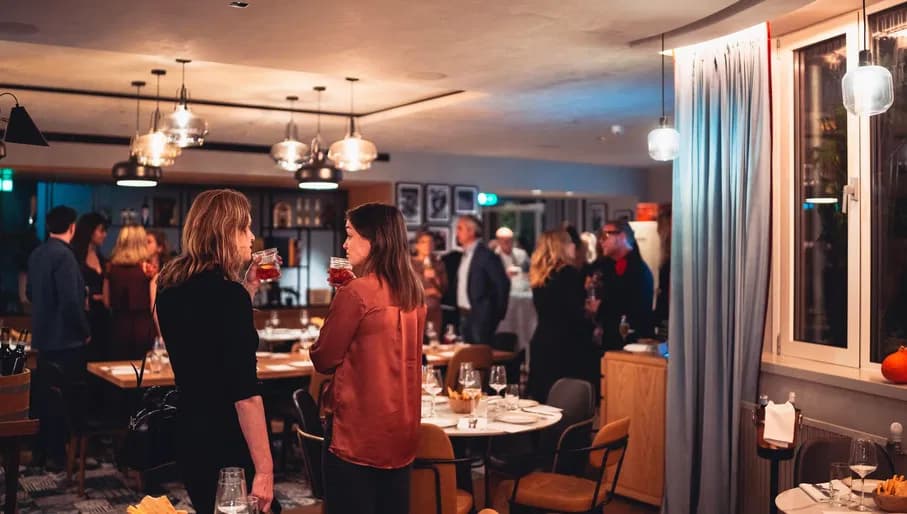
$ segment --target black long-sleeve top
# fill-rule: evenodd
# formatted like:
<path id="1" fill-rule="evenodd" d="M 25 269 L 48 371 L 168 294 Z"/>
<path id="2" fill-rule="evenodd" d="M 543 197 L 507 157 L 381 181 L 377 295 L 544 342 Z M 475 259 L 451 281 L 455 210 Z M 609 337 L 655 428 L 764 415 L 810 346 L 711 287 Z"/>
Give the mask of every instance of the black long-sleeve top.
<path id="1" fill-rule="evenodd" d="M 610 258 L 602 258 L 593 265 L 595 270 L 601 272 L 601 278 L 595 295 L 602 301 L 596 315 L 596 321 L 603 330 L 602 345 L 605 351 L 619 349 L 626 343 L 641 338 L 653 337 L 653 317 L 652 313 L 654 289 L 654 282 L 652 273 L 641 257 L 638 251 L 633 251 L 625 257 L 626 267 L 621 275 L 617 269 L 618 263 Z M 626 316 L 629 324 L 634 333 L 624 341 L 619 332 L 621 316 Z"/>
<path id="2" fill-rule="evenodd" d="M 57 238 L 50 238 L 32 252 L 28 260 L 28 278 L 26 295 L 33 304 L 32 318 L 33 347 L 44 353 L 80 347 L 85 344 L 90 332 L 86 311 L 86 288 L 77 259 L 69 244 Z"/>

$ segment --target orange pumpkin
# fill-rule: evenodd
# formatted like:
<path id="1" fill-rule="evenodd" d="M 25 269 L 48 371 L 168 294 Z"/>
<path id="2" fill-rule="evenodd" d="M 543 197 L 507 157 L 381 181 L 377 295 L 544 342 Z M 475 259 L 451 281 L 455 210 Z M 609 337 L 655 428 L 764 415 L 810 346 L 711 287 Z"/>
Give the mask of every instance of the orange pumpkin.
<path id="1" fill-rule="evenodd" d="M 898 384 L 907 383 L 907 347 L 901 346 L 897 351 L 892 353 L 885 358 L 882 363 L 881 370 L 884 377 L 890 381 Z"/>

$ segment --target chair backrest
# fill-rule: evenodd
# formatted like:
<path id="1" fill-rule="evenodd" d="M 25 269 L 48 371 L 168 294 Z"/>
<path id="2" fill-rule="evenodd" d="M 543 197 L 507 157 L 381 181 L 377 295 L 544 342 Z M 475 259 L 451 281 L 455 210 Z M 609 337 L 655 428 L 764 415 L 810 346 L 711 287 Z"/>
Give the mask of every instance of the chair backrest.
<path id="1" fill-rule="evenodd" d="M 457 496 L 456 469 L 454 464 L 434 464 L 420 463 L 420 459 L 454 459 L 454 453 L 450 440 L 443 430 L 435 425 L 427 424 L 422 424 L 419 433 L 419 440 L 414 467 L 411 474 L 410 501 L 410 513 L 415 514 L 457 514 Z M 440 498 L 441 512 L 437 510 L 438 500 L 437 491 L 440 491 Z"/>
<path id="2" fill-rule="evenodd" d="M 589 452 L 589 462 L 591 466 L 597 469 L 601 466 L 604 459 L 606 469 L 618 464 L 622 459 L 623 455 L 626 450 L 626 446 L 629 433 L 630 421 L 630 417 L 624 417 L 606 424 L 599 429 L 592 443 L 593 447 L 607 444 L 616 443 L 623 440 L 623 444 L 609 450 L 605 449 Z"/>
<path id="3" fill-rule="evenodd" d="M 333 376 L 328 374 L 323 374 L 315 371 L 310 378 L 308 391 L 310 396 L 315 400 L 320 413 L 320 411 L 323 401 L 323 395 L 328 385 L 332 380 Z"/>
<path id="4" fill-rule="evenodd" d="M 324 482 L 322 472 L 322 443 L 311 437 L 300 437 L 299 441 L 303 452 L 305 468 L 311 485 L 313 496 L 320 499 L 324 498 Z M 323 438 L 324 432 L 316 403 L 309 393 L 303 389 L 297 389 L 293 394 L 294 403 L 300 423 L 301 431 L 310 436 Z"/>
<path id="5" fill-rule="evenodd" d="M 839 438 L 810 440 L 802 444 L 797 452 L 794 472 L 795 484 L 804 483 L 817 483 L 829 481 L 830 464 L 834 462 L 848 462 L 850 457 L 850 449 L 851 439 L 844 437 Z M 894 467 L 890 455 L 881 445 L 876 444 L 877 458 L 877 469 L 866 477 L 883 479 L 891 477 L 894 473 Z"/>
<path id="6" fill-rule="evenodd" d="M 568 448 L 580 448 L 588 446 L 590 441 L 590 427 L 565 434 L 566 430 L 573 425 L 594 418 L 594 391 L 592 386 L 588 381 L 572 378 L 561 378 L 554 383 L 549 391 L 547 404 L 562 409 L 562 417 L 560 421 L 540 433 L 539 446 L 539 452 L 543 454 L 550 454 L 559 447 Z M 582 455 L 566 454 L 559 457 L 556 472 L 575 474 L 581 473 L 584 468 Z"/>
<path id="7" fill-rule="evenodd" d="M 464 362 L 469 362 L 473 364 L 473 368 L 479 370 L 483 381 L 483 390 L 487 380 L 488 371 L 492 364 L 492 350 L 490 346 L 482 344 L 471 344 L 461 348 L 454 353 L 449 363 L 445 380 L 445 393 L 448 387 L 455 390 L 458 388 L 458 379 L 460 364 Z"/>

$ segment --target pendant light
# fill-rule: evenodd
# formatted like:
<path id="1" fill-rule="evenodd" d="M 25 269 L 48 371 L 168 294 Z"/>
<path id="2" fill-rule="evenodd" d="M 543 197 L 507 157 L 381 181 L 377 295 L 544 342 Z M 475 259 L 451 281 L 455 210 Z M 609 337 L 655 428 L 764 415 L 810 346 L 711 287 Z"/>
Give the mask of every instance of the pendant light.
<path id="1" fill-rule="evenodd" d="M 659 127 L 649 132 L 648 137 L 648 151 L 651 158 L 658 161 L 669 161 L 674 159 L 679 155 L 680 139 L 679 132 L 673 127 L 668 125 L 665 110 L 665 78 L 664 63 L 665 59 L 664 50 L 664 34 L 661 34 L 661 91 L 662 113 L 659 122 Z"/>
<path id="2" fill-rule="evenodd" d="M 345 171 L 354 172 L 369 169 L 372 163 L 377 157 L 377 148 L 371 141 L 363 139 L 357 128 L 353 107 L 353 85 L 360 79 L 348 77 L 346 80 L 350 83 L 350 116 L 348 132 L 343 139 L 335 142 L 330 146 L 328 158 L 334 162 L 337 167 Z"/>
<path id="3" fill-rule="evenodd" d="M 891 73 L 884 67 L 872 64 L 872 55 L 869 47 L 868 24 L 865 0 L 863 0 L 863 7 L 862 11 L 864 38 L 864 49 L 859 52 L 859 64 L 857 68 L 847 72 L 842 80 L 843 103 L 848 112 L 858 116 L 871 116 L 886 112 L 893 103 L 893 81 Z"/>
<path id="4" fill-rule="evenodd" d="M 318 101 L 318 110 L 316 132 L 311 144 L 311 157 L 296 173 L 295 177 L 298 182 L 298 188 L 306 190 L 330 190 L 337 189 L 342 178 L 342 172 L 338 169 L 328 160 L 322 147 L 320 131 L 321 101 L 322 92 L 327 88 L 321 86 L 317 86 L 313 88 L 317 93 Z"/>
<path id="5" fill-rule="evenodd" d="M 132 152 L 139 164 L 160 167 L 172 165 L 174 161 L 181 153 L 180 147 L 170 141 L 167 135 L 158 128 L 161 116 L 159 108 L 160 96 L 160 77 L 166 74 L 165 70 L 155 69 L 150 72 L 157 77 L 156 105 L 152 115 L 149 132 L 135 138 L 132 145 Z"/>
<path id="6" fill-rule="evenodd" d="M 287 96 L 290 106 L 290 120 L 287 124 L 286 128 L 285 139 L 271 147 L 271 156 L 279 168 L 286 171 L 293 172 L 297 171 L 302 165 L 308 157 L 308 146 L 298 140 L 297 129 L 294 119 L 293 106 L 294 102 L 298 100 L 298 96 Z"/>
<path id="7" fill-rule="evenodd" d="M 134 155 L 130 154 L 129 159 L 116 163 L 112 168 L 112 175 L 118 186 L 127 187 L 155 187 L 162 175 L 161 167 L 146 166 L 138 163 Z M 143 81 L 132 81 L 132 86 L 136 88 L 136 113 L 135 132 L 131 140 L 131 147 L 139 135 L 140 90 L 146 83 Z"/>
<path id="8" fill-rule="evenodd" d="M 182 83 L 179 93 L 179 99 L 174 111 L 162 120 L 161 129 L 168 137 L 170 142 L 176 144 L 181 148 L 202 146 L 208 131 L 208 125 L 207 121 L 190 110 L 188 104 L 189 93 L 185 83 L 185 65 L 192 61 L 187 59 L 176 59 L 182 66 Z"/>

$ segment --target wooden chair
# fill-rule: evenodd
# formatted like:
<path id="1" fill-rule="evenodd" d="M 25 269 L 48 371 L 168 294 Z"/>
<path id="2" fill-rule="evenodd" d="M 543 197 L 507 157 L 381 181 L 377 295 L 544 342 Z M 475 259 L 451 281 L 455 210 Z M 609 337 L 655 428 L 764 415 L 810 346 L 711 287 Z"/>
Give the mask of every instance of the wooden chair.
<path id="1" fill-rule="evenodd" d="M 493 354 L 490 346 L 481 344 L 472 344 L 461 348 L 455 352 L 450 361 L 446 373 L 444 394 L 448 388 L 456 390 L 458 387 L 458 379 L 460 364 L 465 362 L 469 362 L 473 364 L 473 368 L 479 370 L 482 376 L 483 386 L 487 383 L 487 375 L 493 361 Z"/>
<path id="2" fill-rule="evenodd" d="M 303 452 L 305 470 L 308 476 L 314 498 L 324 499 L 324 482 L 322 472 L 322 450 L 324 439 L 324 431 L 318 411 L 318 407 L 312 397 L 304 389 L 298 389 L 293 394 L 293 401 L 298 413 L 300 424 L 296 431 L 300 446 Z"/>
<path id="3" fill-rule="evenodd" d="M 456 464 L 470 464 L 476 459 L 470 458 L 455 458 L 451 442 L 442 429 L 434 425 L 424 424 L 420 428 L 419 442 L 411 476 L 410 499 L 410 514 L 465 514 L 473 511 L 473 496 L 468 492 L 456 489 Z"/>
<path id="4" fill-rule="evenodd" d="M 510 502 L 511 507 L 526 507 L 543 511 L 582 513 L 600 512 L 613 497 L 628 443 L 630 418 L 622 418 L 603 426 L 597 433 L 592 446 L 576 449 L 559 447 L 554 455 L 588 453 L 588 462 L 595 470 L 597 476 L 596 480 L 552 472 L 533 472 L 514 481 Z M 611 481 L 609 488 L 606 479 Z"/>

